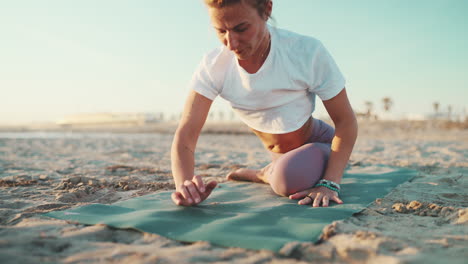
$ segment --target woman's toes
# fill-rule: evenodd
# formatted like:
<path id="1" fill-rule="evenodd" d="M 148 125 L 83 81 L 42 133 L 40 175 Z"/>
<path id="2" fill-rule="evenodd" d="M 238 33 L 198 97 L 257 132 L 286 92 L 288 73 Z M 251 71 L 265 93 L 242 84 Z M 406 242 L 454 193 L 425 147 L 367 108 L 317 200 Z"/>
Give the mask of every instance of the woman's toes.
<path id="1" fill-rule="evenodd" d="M 236 172 L 233 171 L 229 173 L 226 177 L 227 180 L 235 180 L 233 178 L 234 176 L 232 175 Z"/>
<path id="2" fill-rule="evenodd" d="M 241 173 L 242 175 L 242 169 L 238 169 L 236 170 L 231 172 L 227 175 L 227 179 L 230 180 L 241 180 L 242 178 Z"/>
<path id="3" fill-rule="evenodd" d="M 228 180 L 241 181 L 251 181 L 255 182 L 260 181 L 257 176 L 257 170 L 255 170 L 240 168 L 242 169 L 238 169 L 228 174 L 227 177 Z"/>

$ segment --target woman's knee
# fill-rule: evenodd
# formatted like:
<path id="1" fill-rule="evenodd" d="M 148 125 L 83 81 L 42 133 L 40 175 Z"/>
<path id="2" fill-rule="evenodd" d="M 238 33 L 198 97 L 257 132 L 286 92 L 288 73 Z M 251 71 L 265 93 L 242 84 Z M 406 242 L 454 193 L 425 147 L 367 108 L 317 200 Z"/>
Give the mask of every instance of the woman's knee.
<path id="1" fill-rule="evenodd" d="M 330 150 L 330 145 L 318 143 L 310 143 L 304 145 L 299 148 L 285 154 L 275 162 L 269 178 L 269 182 L 273 191 L 279 195 L 286 196 L 311 187 L 321 178 L 325 169 Z"/>

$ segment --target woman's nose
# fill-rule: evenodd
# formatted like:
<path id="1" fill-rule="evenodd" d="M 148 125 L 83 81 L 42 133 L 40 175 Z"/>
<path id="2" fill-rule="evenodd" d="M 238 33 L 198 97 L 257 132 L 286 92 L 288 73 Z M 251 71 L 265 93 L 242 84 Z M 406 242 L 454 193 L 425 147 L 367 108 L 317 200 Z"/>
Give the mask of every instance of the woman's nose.
<path id="1" fill-rule="evenodd" d="M 231 32 L 227 32 L 226 37 L 226 45 L 230 50 L 234 51 L 238 49 L 238 42 L 239 44 L 237 37 L 235 33 Z"/>

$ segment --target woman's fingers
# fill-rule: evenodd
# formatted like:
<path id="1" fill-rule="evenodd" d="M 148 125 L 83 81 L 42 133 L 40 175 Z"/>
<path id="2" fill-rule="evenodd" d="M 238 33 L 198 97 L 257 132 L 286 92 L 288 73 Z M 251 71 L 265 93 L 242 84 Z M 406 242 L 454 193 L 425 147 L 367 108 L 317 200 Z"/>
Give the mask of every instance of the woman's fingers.
<path id="1" fill-rule="evenodd" d="M 322 206 L 324 207 L 328 207 L 329 203 L 329 197 L 326 195 L 324 195 L 322 199 Z"/>
<path id="2" fill-rule="evenodd" d="M 171 194 L 171 198 L 175 204 L 183 206 L 190 206 L 195 205 L 201 202 L 206 199 L 217 185 L 217 181 L 212 181 L 205 185 L 201 180 L 201 176 L 196 176 L 190 181 L 186 181 L 182 184 L 178 190 Z M 201 187 L 199 186 L 203 186 L 204 192 L 200 191 Z"/>
<path id="3" fill-rule="evenodd" d="M 172 193 L 171 196 L 171 197 L 173 201 L 176 205 L 186 205 L 185 200 L 185 199 L 181 193 L 176 191 L 177 192 Z"/>
<path id="4" fill-rule="evenodd" d="M 177 192 L 173 192 L 171 195 L 171 198 L 176 205 L 180 205 L 181 201 L 182 200 L 178 197 Z"/>
<path id="5" fill-rule="evenodd" d="M 343 204 L 343 201 L 336 195 L 334 196 L 332 196 L 332 200 L 339 204 Z"/>
<path id="6" fill-rule="evenodd" d="M 184 183 L 185 188 L 187 189 L 190 194 L 191 198 L 193 199 L 192 201 L 196 203 L 198 203 L 201 201 L 200 196 L 200 195 L 197 188 L 193 182 L 191 181 L 186 180 Z M 191 203 L 190 201 L 191 199 L 189 199 L 190 204 Z"/>
<path id="7" fill-rule="evenodd" d="M 202 180 L 200 176 L 199 175 L 195 175 L 197 176 L 194 176 L 192 181 L 194 182 L 197 188 L 201 193 L 205 192 L 205 185 Z"/>
<path id="8" fill-rule="evenodd" d="M 298 204 L 303 205 L 311 204 L 313 201 L 314 194 L 312 193 L 308 193 L 310 194 L 306 194 L 306 195 L 303 199 L 298 202 Z"/>
<path id="9" fill-rule="evenodd" d="M 311 203 L 312 202 L 312 198 L 308 197 L 305 197 L 305 198 L 299 201 L 298 204 L 302 205 L 306 205 Z"/>
<path id="10" fill-rule="evenodd" d="M 313 202 L 312 206 L 315 207 L 319 207 L 320 205 L 320 203 L 323 197 L 323 194 L 321 193 L 317 193 Z"/>
<path id="11" fill-rule="evenodd" d="M 314 207 L 320 207 L 318 206 L 329 207 L 330 201 L 334 201 L 338 204 L 343 204 L 343 201 L 339 198 L 337 193 L 331 190 L 320 187 L 314 188 L 295 193 L 289 196 L 290 199 L 300 199 L 297 204 L 304 205 L 310 204 Z"/>
<path id="12" fill-rule="evenodd" d="M 188 189 L 185 182 L 184 183 L 181 187 L 180 189 L 180 193 L 181 193 L 185 201 L 186 200 L 189 204 L 193 203 L 193 200 L 189 190 Z"/>
<path id="13" fill-rule="evenodd" d="M 303 190 L 305 191 L 298 192 L 291 195 L 289 195 L 289 199 L 295 199 L 295 200 L 306 197 L 310 192 L 310 190 Z"/>
<path id="14" fill-rule="evenodd" d="M 211 193 L 213 189 L 217 186 L 217 182 L 216 181 L 213 181 L 209 182 L 206 186 L 206 193 L 209 194 Z"/>
<path id="15" fill-rule="evenodd" d="M 205 188 L 205 192 L 201 194 L 202 201 L 206 199 L 211 193 L 213 189 L 217 186 L 217 182 L 216 181 L 212 181 L 207 184 L 206 184 Z"/>

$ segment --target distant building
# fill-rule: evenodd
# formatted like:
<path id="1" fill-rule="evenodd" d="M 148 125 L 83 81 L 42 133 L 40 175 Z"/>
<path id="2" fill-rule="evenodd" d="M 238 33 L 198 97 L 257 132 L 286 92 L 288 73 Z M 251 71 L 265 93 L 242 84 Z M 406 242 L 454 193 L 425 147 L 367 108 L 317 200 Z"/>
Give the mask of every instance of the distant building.
<path id="1" fill-rule="evenodd" d="M 62 119 L 57 121 L 57 125 L 64 127 L 87 127 L 110 126 L 139 126 L 147 124 L 156 123 L 162 121 L 162 114 L 138 113 L 90 113 L 88 114 L 79 114 L 71 115 L 67 116 Z"/>

